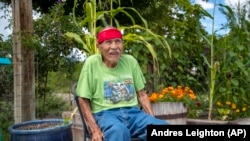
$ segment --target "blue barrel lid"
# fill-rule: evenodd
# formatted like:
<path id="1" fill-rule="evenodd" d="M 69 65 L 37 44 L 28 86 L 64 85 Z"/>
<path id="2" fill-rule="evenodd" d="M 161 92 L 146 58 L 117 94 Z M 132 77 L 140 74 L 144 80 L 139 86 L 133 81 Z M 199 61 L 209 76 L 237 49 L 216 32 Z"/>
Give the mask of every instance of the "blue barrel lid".
<path id="1" fill-rule="evenodd" d="M 8 58 L 1 58 L 0 56 L 0 65 L 10 65 L 11 63 L 10 59 Z"/>
<path id="2" fill-rule="evenodd" d="M 48 133 L 53 133 L 70 128 L 72 128 L 71 127 L 73 123 L 72 121 L 68 121 L 70 122 L 66 124 L 62 124 L 64 123 L 64 119 L 45 119 L 43 120 L 35 120 L 27 121 L 15 124 L 8 127 L 9 132 L 12 134 L 42 134 L 50 132 Z M 29 130 L 30 129 L 23 130 L 17 128 L 22 127 L 28 125 L 37 125 L 42 124 L 45 123 L 60 123 L 60 125 L 54 127 L 41 129 L 37 129 Z"/>

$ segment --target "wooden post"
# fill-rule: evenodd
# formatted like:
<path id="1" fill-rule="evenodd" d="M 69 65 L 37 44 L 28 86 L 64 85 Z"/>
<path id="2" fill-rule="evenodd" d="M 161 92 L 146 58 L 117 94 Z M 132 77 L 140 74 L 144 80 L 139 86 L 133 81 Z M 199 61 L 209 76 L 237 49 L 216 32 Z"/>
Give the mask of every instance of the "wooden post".
<path id="1" fill-rule="evenodd" d="M 15 123 L 19 123 L 25 121 L 35 119 L 35 81 L 34 58 L 34 52 L 30 49 L 26 47 L 26 45 L 22 42 L 21 38 L 25 35 L 25 36 L 33 34 L 33 27 L 32 0 L 12 0 L 13 26 L 13 56 L 14 78 L 14 117 Z"/>

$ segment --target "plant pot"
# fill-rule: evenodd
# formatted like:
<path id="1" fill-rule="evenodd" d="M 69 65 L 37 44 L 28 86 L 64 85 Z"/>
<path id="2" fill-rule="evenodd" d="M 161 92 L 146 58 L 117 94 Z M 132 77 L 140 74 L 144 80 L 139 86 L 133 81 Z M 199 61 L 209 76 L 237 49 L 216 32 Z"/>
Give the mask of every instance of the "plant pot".
<path id="1" fill-rule="evenodd" d="M 154 111 L 155 117 L 166 120 L 169 124 L 180 125 L 184 125 L 186 124 L 187 116 L 187 109 L 184 105 L 183 102 L 156 102 L 151 104 L 152 106 L 152 110 Z"/>
<path id="2" fill-rule="evenodd" d="M 201 119 L 194 119 L 188 118 L 187 121 L 187 125 L 224 125 L 229 124 L 229 121 L 215 120 Z"/>
<path id="3" fill-rule="evenodd" d="M 242 118 L 231 121 L 214 120 L 202 119 L 194 119 L 188 118 L 187 120 L 187 124 L 190 125 L 250 125 L 250 118 Z"/>
<path id="4" fill-rule="evenodd" d="M 10 141 L 71 141 L 73 140 L 71 128 L 72 122 L 71 120 L 68 124 L 64 124 L 63 125 L 64 121 L 63 119 L 47 119 L 45 120 L 36 120 L 28 121 L 16 124 L 13 125 L 9 127 L 9 131 L 11 135 L 11 137 Z"/>

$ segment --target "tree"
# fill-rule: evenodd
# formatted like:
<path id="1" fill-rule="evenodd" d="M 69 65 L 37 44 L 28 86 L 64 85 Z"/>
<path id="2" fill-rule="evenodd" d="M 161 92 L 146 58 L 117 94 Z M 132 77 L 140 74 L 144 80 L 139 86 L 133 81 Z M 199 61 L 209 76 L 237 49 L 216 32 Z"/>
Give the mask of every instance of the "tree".
<path id="1" fill-rule="evenodd" d="M 49 75 L 50 72 L 54 72 L 63 71 L 69 75 L 66 76 L 71 76 L 73 71 L 75 70 L 74 66 L 75 62 L 72 58 L 68 58 L 68 54 L 72 53 L 73 48 L 78 48 L 79 45 L 64 37 L 64 33 L 68 31 L 75 32 L 79 34 L 82 33 L 81 29 L 76 26 L 73 21 L 71 16 L 65 15 L 64 6 L 65 3 L 56 3 L 50 10 L 49 14 L 42 14 L 39 19 L 35 20 L 34 25 L 35 33 L 34 31 L 34 36 L 30 38 L 27 42 L 35 49 L 35 54 L 36 62 L 35 60 L 36 72 L 36 84 L 37 94 L 38 98 L 43 100 L 43 104 L 42 113 L 45 113 L 44 109 L 45 109 L 46 102 L 45 100 L 48 94 L 51 94 L 51 86 L 48 85 Z M 44 115 L 40 113 L 39 116 L 44 117 Z M 63 75 L 59 77 L 64 77 Z M 67 78 L 70 79 L 70 77 Z"/>
<path id="2" fill-rule="evenodd" d="M 15 123 L 17 123 L 29 120 L 35 119 L 35 81 L 34 55 L 34 51 L 27 47 L 27 44 L 24 43 L 23 37 L 31 36 L 33 32 L 33 28 L 32 5 L 32 0 L 12 0 L 13 21 L 14 25 L 13 30 L 13 53 L 14 75 L 14 110 Z"/>
<path id="3" fill-rule="evenodd" d="M 165 54 L 167 54 L 161 47 L 156 44 L 154 46 L 157 55 L 160 56 L 158 60 L 159 62 L 159 66 L 160 76 L 157 81 L 154 90 L 158 91 L 157 90 L 165 86 L 176 86 L 178 85 L 189 86 L 196 91 L 207 91 L 207 69 L 204 65 L 203 59 L 201 54 L 207 56 L 207 50 L 208 46 L 206 42 L 202 40 L 200 34 L 207 34 L 200 22 L 200 19 L 206 16 L 211 17 L 200 5 L 192 5 L 189 1 L 183 0 L 171 1 L 170 0 L 168 4 L 164 4 L 165 0 L 158 0 L 157 3 L 150 4 L 142 13 L 147 20 L 150 28 L 155 32 L 160 35 L 165 37 L 171 48 L 172 52 L 172 58 L 170 58 Z M 145 57 L 145 52 L 142 47 L 137 47 L 135 52 L 133 49 L 134 54 L 139 60 L 141 62 L 144 73 L 148 80 L 152 82 L 156 77 L 155 73 L 145 71 L 149 68 L 148 64 L 152 64 L 150 57 Z M 190 72 L 193 67 L 196 67 L 198 71 L 193 76 Z"/>

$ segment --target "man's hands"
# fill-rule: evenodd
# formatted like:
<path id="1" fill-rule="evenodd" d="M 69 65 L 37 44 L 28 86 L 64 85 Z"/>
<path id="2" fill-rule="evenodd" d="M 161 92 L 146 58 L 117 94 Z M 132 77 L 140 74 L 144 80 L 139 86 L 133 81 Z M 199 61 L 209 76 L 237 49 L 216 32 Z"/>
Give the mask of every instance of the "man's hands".
<path id="1" fill-rule="evenodd" d="M 96 130 L 92 132 L 92 141 L 103 141 L 104 136 L 103 135 L 103 134 L 99 128 L 97 129 Z"/>

